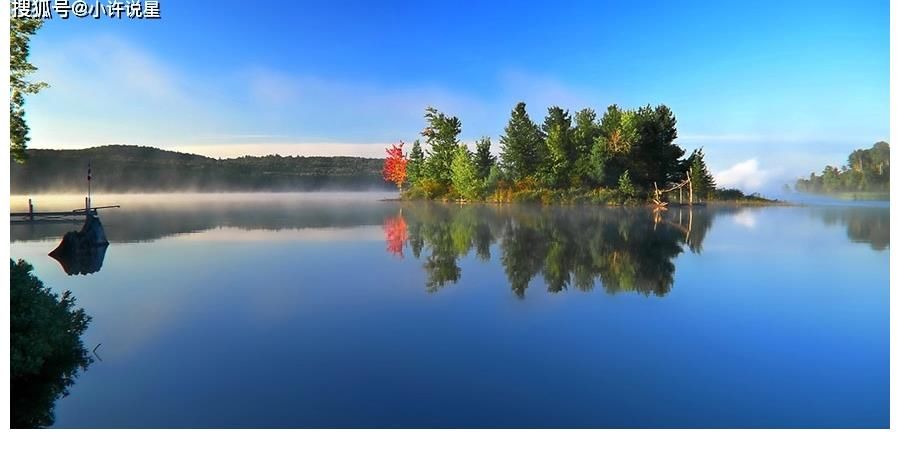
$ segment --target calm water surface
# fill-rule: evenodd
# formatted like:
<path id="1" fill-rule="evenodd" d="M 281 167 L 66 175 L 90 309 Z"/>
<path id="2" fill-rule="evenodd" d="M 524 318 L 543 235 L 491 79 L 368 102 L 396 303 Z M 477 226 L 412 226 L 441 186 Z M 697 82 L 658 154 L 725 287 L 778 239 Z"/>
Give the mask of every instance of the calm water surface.
<path id="1" fill-rule="evenodd" d="M 889 426 L 889 222 L 887 205 L 676 209 L 656 215 L 647 209 L 440 205 L 378 201 L 384 194 L 320 195 L 218 195 L 96 196 L 94 204 L 123 204 L 123 209 L 100 212 L 111 245 L 88 275 L 67 275 L 62 264 L 46 255 L 75 224 L 12 225 L 11 257 L 29 260 L 39 277 L 56 291 L 71 290 L 93 321 L 83 337 L 87 348 L 99 345 L 97 359 L 56 406 L 56 427 L 885 427 Z M 36 197 L 37 208 L 78 208 L 78 197 Z M 25 199 L 12 197 L 14 211 L 24 208 Z"/>

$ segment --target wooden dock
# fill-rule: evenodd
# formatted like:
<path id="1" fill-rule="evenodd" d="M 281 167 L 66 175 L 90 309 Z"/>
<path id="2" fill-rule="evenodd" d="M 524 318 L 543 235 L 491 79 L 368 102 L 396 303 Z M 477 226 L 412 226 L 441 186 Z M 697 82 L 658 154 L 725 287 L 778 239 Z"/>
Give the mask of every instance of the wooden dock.
<path id="1" fill-rule="evenodd" d="M 87 215 L 96 216 L 99 209 L 119 208 L 119 205 L 103 206 L 91 207 L 89 201 L 85 201 L 87 207 L 68 211 L 55 211 L 41 212 L 35 211 L 34 205 L 29 198 L 29 212 L 10 212 L 11 223 L 25 223 L 48 222 L 73 221 L 78 221 L 83 220 Z"/>

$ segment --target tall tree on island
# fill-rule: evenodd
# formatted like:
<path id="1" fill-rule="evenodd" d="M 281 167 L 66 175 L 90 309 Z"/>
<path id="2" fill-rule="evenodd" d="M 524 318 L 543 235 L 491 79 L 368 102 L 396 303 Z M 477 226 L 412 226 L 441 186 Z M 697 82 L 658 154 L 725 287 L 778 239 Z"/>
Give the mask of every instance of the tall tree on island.
<path id="1" fill-rule="evenodd" d="M 538 168 L 543 162 L 545 153 L 544 148 L 543 137 L 539 128 L 531 119 L 526 110 L 525 102 L 519 102 L 513 110 L 509 121 L 500 140 L 501 151 L 500 155 L 501 163 L 514 181 L 520 181 L 526 177 L 535 175 Z"/>
<path id="2" fill-rule="evenodd" d="M 496 164 L 496 158 L 490 153 L 491 141 L 489 137 L 483 137 L 476 142 L 476 151 L 474 156 L 474 160 L 478 177 L 482 180 L 487 179 L 490 174 L 491 168 Z"/>
<path id="3" fill-rule="evenodd" d="M 687 164 L 691 180 L 691 186 L 696 197 L 708 199 L 715 191 L 716 183 L 714 178 L 708 169 L 704 159 L 703 149 L 701 148 L 693 151 L 687 160 Z"/>
<path id="4" fill-rule="evenodd" d="M 547 152 L 541 172 L 542 184 L 548 187 L 555 188 L 568 187 L 570 182 L 569 175 L 574 164 L 575 154 L 572 138 L 571 119 L 568 111 L 557 106 L 549 107 L 542 129 L 546 139 L 545 143 Z"/>
<path id="5" fill-rule="evenodd" d="M 674 143 L 677 138 L 676 119 L 673 112 L 666 105 L 659 105 L 654 108 L 648 105 L 637 109 L 635 117 L 636 121 L 635 126 L 638 137 L 632 151 L 632 167 L 630 171 L 636 184 L 646 189 L 652 188 L 654 181 L 660 186 L 664 186 L 670 181 L 683 179 L 683 174 L 679 173 L 681 165 L 680 159 L 684 156 L 684 150 Z"/>
<path id="6" fill-rule="evenodd" d="M 413 185 L 419 182 L 424 174 L 424 154 L 419 140 L 417 138 L 414 142 L 408 158 L 407 171 L 408 184 Z"/>
<path id="7" fill-rule="evenodd" d="M 478 178 L 477 169 L 472 156 L 465 144 L 461 144 L 455 153 L 451 166 L 451 176 L 453 189 L 462 199 L 471 201 L 478 199 L 481 193 L 482 180 Z"/>
<path id="8" fill-rule="evenodd" d="M 601 167 L 592 165 L 591 155 L 594 143 L 599 135 L 599 128 L 596 113 L 593 109 L 586 108 L 576 112 L 574 119 L 575 124 L 572 133 L 572 143 L 575 156 L 575 160 L 572 169 L 573 173 L 572 179 L 573 183 L 576 187 L 580 185 L 597 185 L 602 179 L 602 173 L 597 173 Z"/>
<path id="9" fill-rule="evenodd" d="M 641 168 L 632 155 L 632 150 L 638 138 L 635 115 L 632 110 L 624 110 L 613 104 L 608 107 L 597 127 L 597 135 L 591 150 L 591 163 L 595 177 L 602 185 L 611 186 L 615 185 L 626 170 L 631 173 L 640 172 Z"/>
<path id="10" fill-rule="evenodd" d="M 382 174 L 384 180 L 396 184 L 402 194 L 402 187 L 407 177 L 407 167 L 408 161 L 402 150 L 403 142 L 401 141 L 399 145 L 394 145 L 386 150 L 388 157 L 385 159 Z"/>
<path id="11" fill-rule="evenodd" d="M 460 144 L 458 138 L 461 131 L 461 120 L 454 116 L 449 116 L 432 107 L 427 107 L 425 114 L 427 126 L 421 133 L 430 147 L 425 163 L 425 176 L 437 182 L 443 187 L 449 187 L 451 183 L 451 165 L 456 152 Z"/>
<path id="12" fill-rule="evenodd" d="M 11 159 L 22 164 L 27 158 L 26 150 L 29 139 L 29 128 L 25 120 L 25 95 L 37 93 L 48 85 L 43 82 L 35 82 L 27 79 L 38 69 L 28 61 L 30 51 L 29 44 L 30 39 L 42 25 L 42 20 L 31 18 L 20 18 L 10 17 L 10 147 Z"/>

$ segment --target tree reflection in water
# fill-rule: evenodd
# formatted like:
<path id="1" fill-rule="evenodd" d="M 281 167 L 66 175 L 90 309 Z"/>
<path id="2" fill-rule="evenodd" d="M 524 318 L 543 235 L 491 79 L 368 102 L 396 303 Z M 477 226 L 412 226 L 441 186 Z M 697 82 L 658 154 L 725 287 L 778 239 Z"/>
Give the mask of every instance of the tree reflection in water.
<path id="1" fill-rule="evenodd" d="M 533 277 L 541 274 L 549 292 L 558 292 L 573 287 L 583 291 L 593 291 L 598 280 L 608 293 L 635 291 L 647 295 L 664 296 L 673 287 L 675 266 L 673 260 L 686 248 L 693 252 L 701 252 L 703 240 L 712 222 L 710 213 L 690 209 L 656 212 L 643 208 L 583 208 L 470 205 L 461 207 L 429 203 L 412 203 L 404 207 L 404 212 L 386 220 L 385 229 L 389 251 L 398 253 L 397 229 L 407 230 L 406 240 L 416 258 L 424 258 L 427 291 L 432 292 L 461 279 L 459 260 L 473 250 L 480 260 L 491 260 L 493 244 L 499 247 L 499 259 L 514 294 L 522 299 Z"/>
<path id="2" fill-rule="evenodd" d="M 849 209 L 836 208 L 832 209 L 817 210 L 813 213 L 820 215 L 824 222 L 829 225 L 839 225 L 846 226 L 847 237 L 852 241 L 868 243 L 873 250 L 880 251 L 888 249 L 890 240 L 890 216 L 886 209 L 870 207 L 858 207 Z"/>
<path id="3" fill-rule="evenodd" d="M 385 220 L 384 226 L 384 230 L 387 246 L 387 251 L 401 258 L 404 256 L 403 249 L 406 242 L 408 240 L 407 225 L 402 216 L 402 212 L 396 217 L 390 217 Z"/>

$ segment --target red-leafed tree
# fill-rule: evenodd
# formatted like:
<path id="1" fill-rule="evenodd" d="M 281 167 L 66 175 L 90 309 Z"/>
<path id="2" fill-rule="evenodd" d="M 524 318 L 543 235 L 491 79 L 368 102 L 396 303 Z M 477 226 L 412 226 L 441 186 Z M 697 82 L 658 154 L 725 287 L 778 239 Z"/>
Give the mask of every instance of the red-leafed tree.
<path id="1" fill-rule="evenodd" d="M 402 186 L 407 177 L 407 166 L 408 160 L 402 149 L 404 143 L 401 141 L 399 145 L 394 145 L 390 148 L 386 149 L 388 156 L 385 160 L 382 173 L 384 180 L 391 182 L 397 185 L 398 189 L 402 192 Z"/>
<path id="2" fill-rule="evenodd" d="M 387 251 L 402 258 L 403 258 L 403 248 L 408 238 L 407 225 L 401 214 L 397 214 L 399 215 L 396 217 L 387 218 L 384 223 L 384 230 L 387 247 Z"/>

